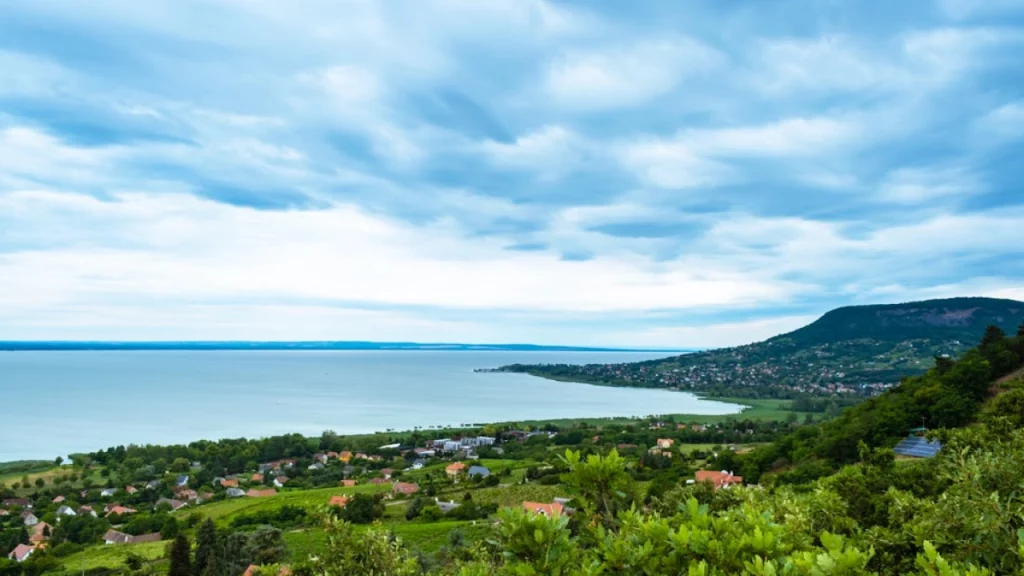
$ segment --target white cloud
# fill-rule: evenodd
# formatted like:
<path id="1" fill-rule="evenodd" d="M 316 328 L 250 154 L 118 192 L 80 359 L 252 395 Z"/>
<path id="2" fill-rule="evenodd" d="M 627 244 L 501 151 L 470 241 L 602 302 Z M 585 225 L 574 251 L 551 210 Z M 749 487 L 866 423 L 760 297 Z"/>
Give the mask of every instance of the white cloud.
<path id="1" fill-rule="evenodd" d="M 684 79 L 707 73 L 720 65 L 722 56 L 709 47 L 689 39 L 675 39 L 662 41 L 647 41 L 627 47 L 605 49 L 598 51 L 569 53 L 551 62 L 545 71 L 542 82 L 546 95 L 554 100 L 556 104 L 576 110 L 604 110 L 636 106 L 674 90 Z"/>
<path id="2" fill-rule="evenodd" d="M 1000 144 L 1007 140 L 1024 138 L 1024 101 L 1016 101 L 1008 103 L 993 110 L 981 118 L 975 123 L 975 127 L 980 131 L 979 145 L 988 146 L 995 144 Z"/>
<path id="3" fill-rule="evenodd" d="M 1024 0 L 939 0 L 938 2 L 942 9 L 950 16 L 957 19 L 967 18 L 976 14 L 995 13 L 1018 10 L 1024 10 Z"/>
<path id="4" fill-rule="evenodd" d="M 586 140 L 562 126 L 551 125 L 518 137 L 515 141 L 508 143 L 487 140 L 480 145 L 481 151 L 491 162 L 500 167 L 534 170 L 543 177 L 553 178 L 579 168 L 594 151 Z"/>
<path id="5" fill-rule="evenodd" d="M 110 168 L 117 160 L 129 154 L 129 149 L 120 146 L 88 148 L 70 146 L 56 138 L 32 128 L 14 126 L 0 129 L 0 190 L 37 181 L 48 181 L 55 178 L 75 182 L 82 187 L 110 181 L 111 175 L 106 173 L 105 168 Z"/>
<path id="6" fill-rule="evenodd" d="M 382 96 L 381 82 L 377 75 L 359 66 L 345 65 L 336 65 L 329 67 L 318 76 L 313 77 L 314 81 L 319 81 L 339 106 L 363 106 L 372 104 Z"/>
<path id="7" fill-rule="evenodd" d="M 16 52 L 0 50 L 0 95 L 43 97 L 74 89 L 81 80 L 77 74 L 47 59 Z"/>
<path id="8" fill-rule="evenodd" d="M 817 319 L 815 315 L 796 315 L 737 322 L 676 326 L 657 327 L 644 330 L 612 333 L 609 341 L 631 342 L 635 346 L 693 348 L 715 348 L 740 345 L 760 341 L 801 327 Z"/>
<path id="9" fill-rule="evenodd" d="M 903 73 L 897 65 L 880 57 L 867 54 L 851 38 L 842 36 L 827 36 L 809 40 L 786 39 L 774 40 L 755 44 L 755 57 L 759 63 L 749 81 L 759 89 L 775 94 L 786 94 L 794 91 L 861 90 L 876 88 L 889 88 L 894 83 L 903 85 Z"/>
<path id="10" fill-rule="evenodd" d="M 930 167 L 928 168 L 903 168 L 890 173 L 877 191 L 877 197 L 880 201 L 901 204 L 915 204 L 937 200 L 949 197 L 957 197 L 962 198 L 983 192 L 984 186 L 977 176 L 964 168 L 948 167 Z"/>
<path id="11" fill-rule="evenodd" d="M 665 188 L 687 188 L 719 184 L 741 178 L 740 174 L 725 161 L 731 158 L 754 157 L 799 158 L 820 157 L 858 142 L 865 136 L 857 120 L 813 117 L 809 118 L 788 118 L 765 124 L 705 129 L 688 129 L 668 138 L 649 138 L 623 143 L 619 150 L 619 160 L 648 184 Z"/>
<path id="12" fill-rule="evenodd" d="M 0 262 L 0 276 L 15 279 L 4 295 L 6 310 L 86 298 L 129 300 L 135 295 L 157 300 L 264 297 L 329 299 L 333 301 L 478 309 L 493 308 L 572 311 L 636 310 L 744 303 L 785 298 L 784 284 L 766 283 L 733 273 L 693 272 L 671 265 L 654 273 L 634 258 L 606 255 L 586 262 L 567 262 L 545 253 L 506 254 L 497 240 L 467 239 L 444 227 L 409 228 L 346 205 L 318 212 L 261 212 L 180 196 L 126 195 L 111 203 L 60 194 L 24 192 L 0 197 L 3 213 L 15 216 L 9 225 L 29 237 L 33 226 L 46 228 L 73 213 L 80 241 L 61 249 L 7 253 Z M 35 207 L 28 222 L 17 219 L 28 202 Z M 134 245 L 124 246 L 125 237 L 135 237 Z"/>
<path id="13" fill-rule="evenodd" d="M 948 86 L 966 73 L 986 65 L 984 49 L 1000 44 L 1019 42 L 1020 35 L 982 28 L 937 28 L 913 31 L 897 36 L 889 44 L 869 43 L 847 35 L 832 35 L 809 39 L 782 38 L 754 43 L 753 55 L 756 65 L 745 82 L 776 97 L 835 91 L 882 92 L 916 94 Z"/>

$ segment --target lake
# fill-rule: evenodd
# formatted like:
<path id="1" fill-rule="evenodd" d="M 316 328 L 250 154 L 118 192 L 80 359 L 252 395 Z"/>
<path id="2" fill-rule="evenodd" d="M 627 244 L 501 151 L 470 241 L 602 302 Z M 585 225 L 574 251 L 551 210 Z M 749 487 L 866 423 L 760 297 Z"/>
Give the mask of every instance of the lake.
<path id="1" fill-rule="evenodd" d="M 132 443 L 185 443 L 200 439 L 255 437 L 294 432 L 315 436 L 328 429 L 345 434 L 471 423 L 581 417 L 632 416 L 675 413 L 728 414 L 739 412 L 739 406 L 700 399 L 691 394 L 659 390 L 606 387 L 553 381 L 522 374 L 472 372 L 476 368 L 489 368 L 512 363 L 606 363 L 639 361 L 661 357 L 666 353 L 605 352 L 407 351 L 51 351 L 0 353 L 0 461 L 44 458 Z"/>

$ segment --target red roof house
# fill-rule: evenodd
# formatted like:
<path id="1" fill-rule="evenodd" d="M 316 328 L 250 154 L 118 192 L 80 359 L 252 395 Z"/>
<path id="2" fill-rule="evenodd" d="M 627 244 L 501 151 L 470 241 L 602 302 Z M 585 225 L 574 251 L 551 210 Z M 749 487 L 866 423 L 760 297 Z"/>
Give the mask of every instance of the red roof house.
<path id="1" fill-rule="evenodd" d="M 8 558 L 17 562 L 22 562 L 29 558 L 35 549 L 31 546 L 23 544 L 20 544 L 15 547 L 13 551 L 9 553 Z"/>
<path id="2" fill-rule="evenodd" d="M 530 512 L 548 517 L 549 518 L 555 518 L 561 516 L 564 509 L 562 504 L 558 502 L 554 502 L 549 504 L 545 503 L 530 502 L 523 502 L 524 509 Z"/>
<path id="3" fill-rule="evenodd" d="M 697 471 L 695 477 L 696 482 L 710 482 L 714 485 L 715 489 L 726 488 L 733 485 L 742 485 L 744 479 L 740 476 L 735 476 L 726 471 Z"/>
<path id="4" fill-rule="evenodd" d="M 414 483 L 400 482 L 395 482 L 392 488 L 392 492 L 398 494 L 402 494 L 409 495 L 417 493 L 419 490 L 419 485 Z"/>

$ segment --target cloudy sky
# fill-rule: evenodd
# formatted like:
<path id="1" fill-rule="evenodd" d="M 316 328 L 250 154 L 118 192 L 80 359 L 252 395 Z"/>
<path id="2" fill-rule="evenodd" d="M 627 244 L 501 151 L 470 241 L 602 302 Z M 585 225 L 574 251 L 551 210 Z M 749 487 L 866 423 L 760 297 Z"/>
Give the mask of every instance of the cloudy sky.
<path id="1" fill-rule="evenodd" d="M 0 4 L 0 339 L 354 339 L 695 347 L 745 343 L 797 327 L 834 306 L 959 295 L 1024 296 L 1024 0 L 558 2 L 541 0 L 146 0 L 33 0 Z"/>

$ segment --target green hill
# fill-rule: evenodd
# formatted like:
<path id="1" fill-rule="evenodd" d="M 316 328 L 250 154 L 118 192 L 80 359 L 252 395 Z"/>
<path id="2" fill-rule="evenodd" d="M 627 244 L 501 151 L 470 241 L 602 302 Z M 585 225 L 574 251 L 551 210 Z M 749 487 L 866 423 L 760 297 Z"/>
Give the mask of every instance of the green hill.
<path id="1" fill-rule="evenodd" d="M 897 384 L 901 378 L 923 373 L 934 365 L 934 358 L 942 356 L 958 357 L 982 338 L 987 326 L 994 325 L 1011 334 L 1024 322 L 1024 303 L 1012 300 L 985 298 L 955 298 L 898 304 L 844 307 L 829 312 L 813 323 L 798 330 L 749 345 L 700 352 L 651 361 L 623 364 L 560 365 L 513 365 L 501 367 L 499 371 L 524 372 L 543 377 L 620 386 L 656 387 L 698 391 L 723 396 L 764 397 L 789 397 L 805 394 L 873 394 Z"/>
<path id="2" fill-rule="evenodd" d="M 790 333 L 771 338 L 768 342 L 785 342 L 800 346 L 813 346 L 844 341 L 865 339 L 889 343 L 897 343 L 914 340 L 957 341 L 971 345 L 980 340 L 987 326 L 995 325 L 1007 332 L 1014 332 L 1024 317 L 1024 303 L 1012 300 L 985 298 L 954 298 L 897 304 L 842 307 L 829 312 L 813 323 Z"/>

